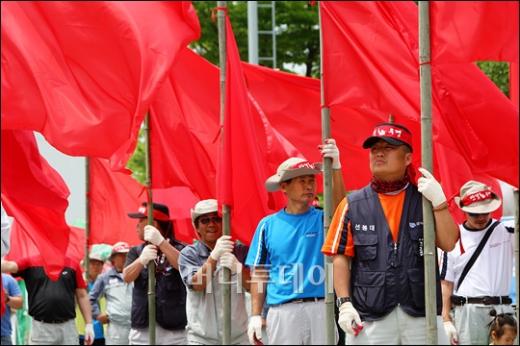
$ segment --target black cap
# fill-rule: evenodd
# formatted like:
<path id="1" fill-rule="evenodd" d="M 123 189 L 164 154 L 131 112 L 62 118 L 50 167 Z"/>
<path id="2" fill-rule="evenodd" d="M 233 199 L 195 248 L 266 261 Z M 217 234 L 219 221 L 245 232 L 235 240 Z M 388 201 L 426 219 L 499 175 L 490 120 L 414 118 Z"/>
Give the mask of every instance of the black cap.
<path id="1" fill-rule="evenodd" d="M 160 221 L 166 221 L 170 220 L 169 209 L 166 205 L 157 203 L 153 203 L 153 219 Z M 137 212 L 128 213 L 129 218 L 135 218 L 142 219 L 148 217 L 148 202 L 142 202 L 141 206 Z"/>

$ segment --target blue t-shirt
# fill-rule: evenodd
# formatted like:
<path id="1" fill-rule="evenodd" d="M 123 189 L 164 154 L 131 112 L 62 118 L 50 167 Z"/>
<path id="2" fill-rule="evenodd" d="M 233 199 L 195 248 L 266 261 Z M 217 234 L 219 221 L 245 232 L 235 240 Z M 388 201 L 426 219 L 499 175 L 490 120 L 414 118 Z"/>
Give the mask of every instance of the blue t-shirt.
<path id="1" fill-rule="evenodd" d="M 270 279 L 267 285 L 267 304 L 272 305 L 281 304 L 293 299 L 323 297 L 325 292 L 324 285 L 325 276 L 324 265 L 324 259 L 321 249 L 323 242 L 323 211 L 310 206 L 308 211 L 302 214 L 289 214 L 283 209 L 276 213 L 263 218 L 258 225 L 246 260 L 246 265 L 252 267 L 264 265 L 270 269 Z"/>
<path id="2" fill-rule="evenodd" d="M 93 318 L 93 323 L 92 321 L 94 332 L 94 339 L 103 339 L 104 337 L 104 333 L 103 324 L 99 321 L 98 320 Z M 90 292 L 94 286 L 95 281 L 93 282 L 88 282 L 87 285 L 87 291 Z"/>
<path id="3" fill-rule="evenodd" d="M 12 276 L 2 273 L 2 284 L 7 293 L 11 297 L 17 297 L 21 296 L 21 292 L 17 282 Z M 1 336 L 11 336 L 12 330 L 11 322 L 10 318 L 11 310 L 9 306 L 6 306 L 5 314 L 1 318 Z"/>

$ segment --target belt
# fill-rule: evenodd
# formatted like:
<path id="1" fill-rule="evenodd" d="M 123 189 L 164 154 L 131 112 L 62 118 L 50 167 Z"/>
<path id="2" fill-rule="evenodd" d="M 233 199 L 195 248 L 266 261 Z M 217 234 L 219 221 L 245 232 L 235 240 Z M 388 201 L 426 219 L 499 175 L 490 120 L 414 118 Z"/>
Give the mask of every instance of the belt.
<path id="1" fill-rule="evenodd" d="M 64 323 L 68 321 L 69 321 L 69 319 L 65 320 L 45 320 L 36 318 L 32 318 L 35 320 L 42 323 L 53 324 L 59 324 Z"/>
<path id="2" fill-rule="evenodd" d="M 451 298 L 451 302 L 455 305 L 461 306 L 465 304 L 474 304 L 493 305 L 512 304 L 512 299 L 507 296 L 493 296 L 473 297 L 469 297 L 457 296 L 453 295 Z"/>
<path id="3" fill-rule="evenodd" d="M 317 297 L 309 297 L 307 298 L 300 298 L 292 299 L 283 303 L 279 304 L 271 305 L 274 306 L 279 306 L 287 304 L 299 303 L 312 302 L 318 302 L 323 300 L 325 298 Z"/>

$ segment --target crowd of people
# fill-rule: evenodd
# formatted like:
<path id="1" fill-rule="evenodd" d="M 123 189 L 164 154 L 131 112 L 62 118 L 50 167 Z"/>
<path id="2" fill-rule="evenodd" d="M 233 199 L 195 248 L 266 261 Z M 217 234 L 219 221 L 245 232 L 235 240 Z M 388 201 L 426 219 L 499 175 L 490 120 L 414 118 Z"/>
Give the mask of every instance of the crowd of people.
<path id="1" fill-rule="evenodd" d="M 328 233 L 324 235 L 324 212 L 316 205 L 316 175 L 321 173 L 320 167 L 301 158 L 291 157 L 281 163 L 275 174 L 267 179 L 265 185 L 267 192 L 281 191 L 286 197 L 285 208 L 260 220 L 249 248 L 224 234 L 216 199 L 199 200 L 191 209 L 191 220 L 198 239 L 194 244 L 183 244 L 176 239 L 168 207 L 158 203 L 143 203 L 137 212 L 127 214 L 137 221 L 137 232 L 143 244 L 132 247 L 123 242 L 114 244 L 109 259 L 111 266 L 103 272 L 104 259 L 89 254 L 90 267 L 84 280 L 79 262 L 68 259 L 57 281 L 48 279 L 37 256 L 9 261 L 2 259 L 2 298 L 7 307 L 2 316 L 2 344 L 9 344 L 11 336 L 9 310 L 22 307 L 21 294 L 9 273 L 26 280 L 29 314 L 33 317 L 30 344 L 79 344 L 79 335 L 74 322 L 76 301 L 85 323 L 84 344 L 149 344 L 148 265 L 155 262 L 156 272 L 156 344 L 220 344 L 223 336 L 223 304 L 221 294 L 224 271 L 229 271 L 231 292 L 231 344 L 326 344 L 325 269 L 324 255 L 332 257 L 338 326 L 346 333 L 346 339 L 337 342 L 349 344 L 426 344 L 424 270 L 423 197 L 431 203 L 435 225 L 435 241 L 440 253 L 435 284 L 437 295 L 437 339 L 440 344 L 512 344 L 517 337 L 517 327 L 509 291 L 513 262 L 513 231 L 490 215 L 502 205 L 499 196 L 487 185 L 473 180 L 464 184 L 454 202 L 465 214 L 466 220 L 458 226 L 448 209 L 448 201 L 440 184 L 428 170 L 419 167 L 421 178 L 414 182 L 412 135 L 406 127 L 391 122 L 377 125 L 362 145 L 368 152 L 372 180 L 366 186 L 345 196 L 339 151 L 334 139 L 328 139 L 319 148 L 323 157 L 332 160 L 334 214 Z M 2 207 L 2 257 L 7 251 L 7 220 Z M 150 208 L 154 224 L 148 225 L 147 216 Z M 248 291 L 252 302 L 248 308 Z"/>

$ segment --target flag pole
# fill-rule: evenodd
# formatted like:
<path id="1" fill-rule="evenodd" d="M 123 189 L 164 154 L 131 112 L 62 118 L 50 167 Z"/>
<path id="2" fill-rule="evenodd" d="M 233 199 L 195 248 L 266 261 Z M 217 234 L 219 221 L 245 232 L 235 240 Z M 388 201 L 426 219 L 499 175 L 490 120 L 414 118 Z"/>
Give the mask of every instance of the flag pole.
<path id="1" fill-rule="evenodd" d="M 224 146 L 224 130 L 225 108 L 226 86 L 226 63 L 227 59 L 226 52 L 226 41 L 225 10 L 227 5 L 227 1 L 217 1 L 218 36 L 219 44 L 220 86 L 220 113 L 221 137 L 221 141 L 220 145 Z M 222 306 L 223 310 L 222 333 L 222 345 L 231 345 L 231 273 L 229 269 L 223 268 L 221 280 L 222 290 Z M 222 205 L 223 227 L 223 235 L 230 235 L 230 209 L 229 205 Z"/>
<path id="2" fill-rule="evenodd" d="M 333 280 L 332 261 L 329 256 L 324 256 L 325 272 L 325 296 L 326 316 L 325 320 L 326 336 L 326 341 L 328 345 L 332 345 L 336 344 L 335 322 L 334 303 Z M 320 48 L 320 75 L 321 113 L 322 135 L 322 142 L 326 139 L 331 137 L 330 118 L 330 110 L 326 105 L 324 88 L 323 55 L 323 36 L 320 3 L 318 10 L 319 16 Z M 332 158 L 324 158 L 323 179 L 324 215 L 324 241 L 329 228 L 332 217 Z"/>
<path id="3" fill-rule="evenodd" d="M 149 334 L 149 345 L 155 345 L 156 335 L 156 304 L 155 306 L 156 296 L 155 290 L 156 282 L 155 272 L 156 270 L 156 266 L 154 261 L 150 261 L 147 266 L 148 272 L 148 294 Z M 149 113 L 147 113 L 144 121 L 145 143 L 145 175 L 147 191 L 147 198 L 148 224 L 153 226 L 153 204 L 151 180 L 151 160 L 150 137 L 150 124 Z"/>
<path id="4" fill-rule="evenodd" d="M 86 280 L 88 281 L 89 253 L 89 248 L 90 226 L 90 216 L 91 212 L 90 199 L 90 161 L 89 157 L 85 157 L 85 195 L 86 199 L 85 210 L 85 251 L 84 264 L 84 268 L 86 275 Z"/>
<path id="5" fill-rule="evenodd" d="M 520 240 L 519 231 L 520 231 L 519 224 L 520 213 L 519 208 L 519 189 L 515 188 L 514 192 L 515 214 L 515 251 L 514 249 L 515 254 L 514 259 L 515 257 L 515 268 L 516 294 L 517 306 L 516 313 L 517 331 L 520 327 L 520 313 L 518 307 L 518 303 L 520 287 L 520 279 L 519 281 L 520 273 L 520 267 L 519 244 Z"/>
<path id="6" fill-rule="evenodd" d="M 429 5 L 429 1 L 419 1 L 419 51 L 420 75 L 421 128 L 422 166 L 433 173 L 432 146 L 432 111 L 431 76 L 430 51 L 430 26 Z M 436 256 L 435 236 L 434 227 L 434 219 L 431 204 L 423 195 L 422 202 L 424 229 L 424 259 L 425 281 L 425 302 L 426 324 L 426 343 L 432 345 L 437 345 L 437 327 L 436 280 L 435 266 Z"/>

